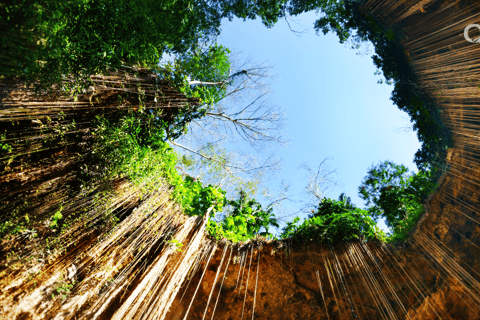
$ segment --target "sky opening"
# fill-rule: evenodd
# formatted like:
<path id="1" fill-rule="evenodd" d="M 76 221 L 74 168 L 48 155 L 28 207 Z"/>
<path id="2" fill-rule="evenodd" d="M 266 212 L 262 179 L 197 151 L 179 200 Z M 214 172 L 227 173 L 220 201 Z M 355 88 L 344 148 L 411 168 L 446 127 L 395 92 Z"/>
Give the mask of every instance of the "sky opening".
<path id="1" fill-rule="evenodd" d="M 275 66 L 274 73 L 278 76 L 271 84 L 270 103 L 285 110 L 287 122 L 284 132 L 289 142 L 289 146 L 266 148 L 261 156 L 265 157 L 272 153 L 283 159 L 283 170 L 267 183 L 267 187 L 274 191 L 278 189 L 282 181 L 290 184 L 289 196 L 292 201 L 284 202 L 284 215 L 295 214 L 305 219 L 306 213 L 298 213 L 307 181 L 306 172 L 300 168 L 304 163 L 314 168 L 325 158 L 330 158 L 325 162 L 328 168 L 337 171 L 332 177 L 341 184 L 326 195 L 336 199 L 343 191 L 359 207 L 364 208 L 365 202 L 358 196 L 357 189 L 370 167 L 382 161 L 389 160 L 406 166 L 413 171 L 418 171 L 413 161 L 414 154 L 421 146 L 412 128 L 408 115 L 391 103 L 390 97 L 393 86 L 376 83 L 384 77 L 375 73 L 376 69 L 372 61 L 373 47 L 370 45 L 370 54 L 366 50 L 367 46 L 357 50 L 346 44 L 340 44 L 335 34 L 317 35 L 312 28 L 316 17 L 315 13 L 306 13 L 289 21 L 292 29 L 303 32 L 299 34 L 291 31 L 286 21 L 281 19 L 273 28 L 267 28 L 258 20 L 224 20 L 218 42 L 227 47 L 234 53 L 258 63 L 266 61 Z M 386 225 L 380 221 L 380 227 L 386 231 Z M 291 220 L 294 216 L 283 218 Z"/>

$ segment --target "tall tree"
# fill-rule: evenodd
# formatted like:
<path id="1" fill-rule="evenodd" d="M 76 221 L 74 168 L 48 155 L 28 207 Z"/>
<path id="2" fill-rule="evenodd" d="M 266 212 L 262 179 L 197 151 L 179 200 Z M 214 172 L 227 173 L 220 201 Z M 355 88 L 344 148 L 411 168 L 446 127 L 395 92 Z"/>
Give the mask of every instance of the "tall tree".
<path id="1" fill-rule="evenodd" d="M 208 99 L 202 99 L 206 102 L 205 117 L 194 121 L 191 126 L 211 134 L 213 128 L 217 133 L 216 140 L 236 140 L 233 135 L 247 142 L 252 146 L 260 148 L 264 142 L 286 143 L 282 136 L 282 131 L 285 120 L 283 112 L 277 107 L 271 105 L 268 100 L 270 91 L 269 85 L 274 77 L 271 73 L 272 67 L 265 63 L 253 63 L 249 60 L 240 61 L 237 55 L 232 54 L 221 46 L 216 45 L 196 50 L 188 56 L 182 55 L 180 59 L 176 59 L 173 70 L 179 70 L 184 83 L 188 83 L 189 90 L 196 91 L 195 96 L 208 96 Z M 209 53 L 221 48 L 225 49 L 219 53 L 213 54 Z M 173 68 L 171 63 L 166 65 L 166 69 Z M 208 55 L 208 60 L 202 57 Z"/>
<path id="2" fill-rule="evenodd" d="M 272 67 L 264 63 L 256 64 L 248 60 L 241 61 L 237 56 L 230 54 L 230 68 L 222 73 L 207 77 L 207 72 L 197 75 L 189 72 L 183 73 L 184 80 L 192 89 L 213 90 L 212 96 L 217 93 L 214 103 L 204 106 L 203 117 L 197 117 L 188 124 L 188 131 L 177 140 L 171 139 L 171 143 L 179 148 L 187 156 L 193 156 L 189 161 L 185 162 L 184 170 L 208 180 L 211 184 L 220 185 L 228 190 L 234 190 L 240 188 L 254 192 L 268 172 L 277 169 L 279 164 L 277 159 L 271 155 L 259 156 L 250 151 L 253 147 L 254 151 L 264 151 L 273 144 L 283 144 L 282 128 L 284 123 L 284 116 L 279 108 L 271 105 L 268 101 L 270 73 Z M 192 53 L 195 59 L 183 59 L 187 61 L 198 61 L 197 56 L 201 56 L 205 52 L 209 52 L 208 46 L 204 46 Z M 174 61 L 167 64 L 166 69 L 176 65 L 178 70 L 188 70 L 189 66 L 182 68 L 183 63 Z"/>
<path id="3" fill-rule="evenodd" d="M 390 228 L 394 229 L 402 222 L 414 216 L 418 218 L 424 210 L 423 206 L 421 202 L 437 187 L 431 171 L 420 171 L 416 174 L 412 174 L 404 165 L 399 165 L 390 161 L 386 161 L 370 168 L 359 189 L 359 195 L 362 199 L 367 200 L 368 210 L 374 219 L 385 218 L 386 223 Z"/>

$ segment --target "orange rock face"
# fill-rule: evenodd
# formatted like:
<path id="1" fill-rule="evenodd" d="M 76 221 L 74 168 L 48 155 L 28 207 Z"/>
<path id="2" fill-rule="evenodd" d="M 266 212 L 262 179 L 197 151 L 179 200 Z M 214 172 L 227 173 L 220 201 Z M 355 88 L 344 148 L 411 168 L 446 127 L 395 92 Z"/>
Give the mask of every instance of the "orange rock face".
<path id="1" fill-rule="evenodd" d="M 182 289 L 173 304 L 167 319 L 184 319 L 188 309 L 187 319 L 239 319 L 321 319 L 371 319 L 392 318 L 433 319 L 439 317 L 443 319 L 476 319 L 479 309 L 474 303 L 475 296 L 470 295 L 464 285 L 450 276 L 413 245 L 403 248 L 389 248 L 379 243 L 340 245 L 332 249 L 320 246 L 293 246 L 287 250 L 283 247 L 275 248 L 279 243 L 268 243 L 259 248 L 227 249 L 226 257 L 231 253 L 237 259 L 231 259 L 227 269 L 227 258 L 221 263 L 224 248 L 217 251 L 209 264 L 204 263 L 186 287 Z"/>

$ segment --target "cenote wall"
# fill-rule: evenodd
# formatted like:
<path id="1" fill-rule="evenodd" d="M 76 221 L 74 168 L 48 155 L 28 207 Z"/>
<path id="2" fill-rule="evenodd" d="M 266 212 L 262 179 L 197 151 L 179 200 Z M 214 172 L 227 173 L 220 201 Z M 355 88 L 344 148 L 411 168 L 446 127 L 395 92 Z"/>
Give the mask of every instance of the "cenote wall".
<path id="1" fill-rule="evenodd" d="M 110 188 L 117 193 L 108 204 L 123 212 L 128 212 L 115 230 L 105 236 L 101 231 L 84 233 L 79 226 L 71 236 L 64 252 L 46 261 L 32 262 L 29 270 L 2 268 L 0 276 L 0 319 L 302 319 L 480 319 L 480 157 L 480 44 L 467 41 L 463 32 L 468 25 L 480 23 L 480 2 L 464 0 L 370 0 L 363 3 L 361 11 L 370 15 L 386 27 L 395 26 L 401 29 L 403 50 L 413 69 L 418 87 L 429 96 L 441 112 L 443 122 L 452 134 L 453 146 L 447 150 L 445 171 L 439 181 L 439 188 L 425 201 L 426 213 L 405 243 L 394 245 L 371 242 L 344 243 L 331 246 L 287 241 L 267 241 L 259 240 L 234 245 L 210 240 L 205 235 L 205 220 L 201 217 L 186 218 L 171 201 L 166 188 L 161 188 L 146 198 L 136 187 L 121 181 L 113 182 Z M 59 299 L 49 297 L 59 291 L 58 284 L 72 277 L 80 280 L 69 295 Z M 175 245 L 160 244 L 161 237 L 157 231 L 167 232 L 184 245 L 180 251 Z M 42 175 L 41 169 L 26 172 L 24 189 L 38 188 L 41 184 L 27 184 Z M 14 246 L 22 246 L 30 251 L 28 239 L 2 248 L 3 260 Z M 5 109 L 14 99 L 13 93 L 5 89 L 1 100 Z M 19 191 L 22 185 L 18 177 L 3 178 L 2 183 L 14 183 Z M 69 165 L 67 161 L 55 171 L 59 178 Z M 51 181 L 50 189 L 58 187 L 56 178 L 48 177 L 41 181 Z M 472 29 L 468 35 L 473 39 L 480 36 L 479 31 Z M 29 274 L 37 274 L 34 287 Z M 39 204 L 37 211 L 47 210 Z"/>

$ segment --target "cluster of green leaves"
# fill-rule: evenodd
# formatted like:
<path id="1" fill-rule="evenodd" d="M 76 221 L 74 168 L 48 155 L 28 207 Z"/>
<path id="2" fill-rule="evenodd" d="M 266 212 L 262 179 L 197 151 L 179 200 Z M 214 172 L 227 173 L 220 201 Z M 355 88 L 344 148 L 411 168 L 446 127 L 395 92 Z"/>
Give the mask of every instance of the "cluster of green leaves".
<path id="1" fill-rule="evenodd" d="M 10 153 L 14 150 L 13 149 L 12 145 L 8 144 L 6 141 L 6 132 L 2 134 L 0 134 L 0 154 L 2 157 L 4 153 Z"/>
<path id="2" fill-rule="evenodd" d="M 58 282 L 56 283 L 55 287 L 55 291 L 52 295 L 52 299 L 55 298 L 55 293 L 59 295 L 62 299 L 63 300 L 65 300 L 70 293 L 75 284 L 75 281 L 67 281 L 60 277 Z"/>
<path id="3" fill-rule="evenodd" d="M 275 1 L 263 0 L 246 0 L 240 1 L 218 0 L 210 1 L 210 4 L 215 10 L 221 14 L 222 18 L 227 18 L 231 20 L 235 17 L 246 19 L 256 19 L 258 16 L 266 27 L 271 27 L 281 19 L 290 16 L 295 16 L 305 12 L 321 9 L 322 11 L 327 7 L 337 2 L 337 0 L 305 0 L 301 1 L 295 0 L 279 0 Z"/>
<path id="4" fill-rule="evenodd" d="M 420 171 L 416 174 L 411 174 L 405 166 L 396 164 L 390 161 L 386 161 L 376 166 L 371 168 L 359 188 L 359 195 L 367 202 L 369 214 L 376 220 L 381 217 L 385 219 L 387 226 L 392 230 L 390 235 L 387 240 L 390 242 L 404 241 L 409 233 L 416 225 L 419 219 L 424 214 L 424 207 L 421 202 L 426 198 L 434 191 L 437 186 L 434 170 Z"/>
<path id="5" fill-rule="evenodd" d="M 180 248 L 183 247 L 183 244 L 176 239 L 173 239 L 166 242 L 176 249 L 177 252 L 181 252 L 184 251 Z"/>
<path id="6" fill-rule="evenodd" d="M 0 236 L 3 236 L 7 234 L 15 235 L 25 230 L 31 224 L 31 220 L 28 214 L 24 214 L 23 211 L 24 209 L 29 207 L 30 205 L 26 200 L 24 203 L 17 207 L 9 213 L 9 216 L 4 218 L 0 223 Z"/>
<path id="7" fill-rule="evenodd" d="M 198 44 L 188 51 L 181 54 L 173 61 L 166 64 L 160 75 L 160 76 L 174 84 L 177 88 L 187 96 L 200 99 L 203 105 L 210 106 L 222 99 L 225 95 L 225 88 L 229 83 L 228 79 L 231 66 L 229 55 L 232 52 L 227 48 L 221 45 L 215 43 L 205 48 Z M 189 79 L 202 82 L 221 83 L 223 85 L 189 85 Z"/>
<path id="8" fill-rule="evenodd" d="M 309 242 L 330 243 L 330 244 L 355 240 L 384 240 L 385 235 L 378 227 L 367 211 L 355 207 L 346 197 L 342 197 L 338 200 L 327 198 L 323 198 L 316 209 L 301 225 L 296 225 L 300 219 L 298 217 L 288 224 L 283 230 L 280 238 L 291 238 L 297 241 Z"/>
<path id="9" fill-rule="evenodd" d="M 221 211 L 226 201 L 225 193 L 222 189 L 209 185 L 204 188 L 199 180 L 195 180 L 189 176 L 186 176 L 183 182 L 183 184 L 175 186 L 177 192 L 182 192 L 182 203 L 185 213 L 191 216 L 194 215 L 204 215 L 210 207 L 213 207 L 212 211 L 213 215 L 216 211 Z"/>
<path id="10" fill-rule="evenodd" d="M 0 73 L 5 75 L 24 76 L 31 80 L 38 80 L 46 85 L 61 82 L 63 75 L 72 75 L 78 78 L 100 73 L 109 67 L 117 68 L 125 64 L 139 64 L 154 67 L 164 52 L 184 52 L 201 38 L 207 39 L 218 35 L 221 21 L 217 12 L 202 1 L 176 0 L 165 0 L 160 2 L 151 0 L 120 1 L 106 0 L 77 0 L 62 2 L 57 2 L 46 0 L 25 0 L 17 1 L 9 0 L 0 4 L 0 53 L 2 62 Z"/>
<path id="11" fill-rule="evenodd" d="M 270 205 L 267 209 L 263 209 L 262 205 L 255 199 L 251 198 L 243 190 L 239 192 L 239 198 L 236 200 L 227 200 L 230 211 L 222 221 L 218 222 L 211 220 L 208 222 L 207 229 L 210 235 L 218 239 L 225 238 L 233 242 L 244 241 L 251 239 L 258 235 L 266 237 L 273 237 L 273 234 L 269 233 L 270 226 L 279 227 L 278 222 L 273 212 L 273 209 Z M 262 226 L 266 231 L 260 232 Z"/>
<path id="12" fill-rule="evenodd" d="M 55 227 L 59 226 L 59 222 L 62 218 L 63 220 L 62 209 L 63 211 L 63 206 L 61 205 L 59 209 L 56 211 L 52 217 L 50 224 L 51 229 L 52 228 L 56 228 Z"/>

